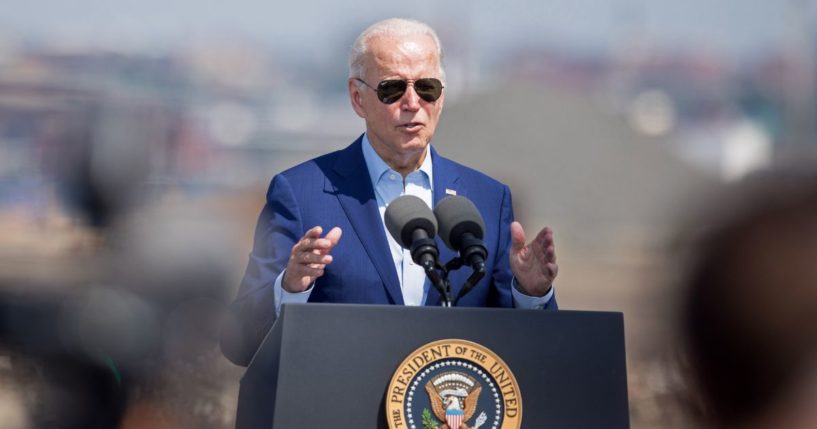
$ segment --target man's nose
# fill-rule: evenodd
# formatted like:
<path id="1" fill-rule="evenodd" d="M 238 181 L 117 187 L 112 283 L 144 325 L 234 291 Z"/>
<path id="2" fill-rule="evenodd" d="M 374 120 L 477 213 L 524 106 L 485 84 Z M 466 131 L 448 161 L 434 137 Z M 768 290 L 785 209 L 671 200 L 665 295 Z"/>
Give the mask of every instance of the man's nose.
<path id="1" fill-rule="evenodd" d="M 420 98 L 415 90 L 413 82 L 410 82 L 407 87 L 405 93 L 401 99 L 401 106 L 404 110 L 415 111 L 420 110 Z"/>

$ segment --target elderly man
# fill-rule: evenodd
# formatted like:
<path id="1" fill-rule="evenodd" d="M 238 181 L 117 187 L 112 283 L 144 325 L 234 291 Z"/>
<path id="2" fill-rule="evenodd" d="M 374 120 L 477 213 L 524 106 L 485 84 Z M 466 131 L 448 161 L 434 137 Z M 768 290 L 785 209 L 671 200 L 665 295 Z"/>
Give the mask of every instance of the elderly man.
<path id="1" fill-rule="evenodd" d="M 444 158 L 429 146 L 443 108 L 445 97 L 440 39 L 426 24 L 404 19 L 390 19 L 373 24 L 358 37 L 351 50 L 348 89 L 353 110 L 365 120 L 366 132 L 347 148 L 314 159 L 274 176 L 267 195 L 267 201 L 257 225 L 254 248 L 236 300 L 231 307 L 233 322 L 222 338 L 223 352 L 236 363 L 246 365 L 276 318 L 283 303 L 304 302 L 363 303 L 406 305 L 440 305 L 440 295 L 430 286 L 421 267 L 413 263 L 410 254 L 386 232 L 383 216 L 387 205 L 401 195 L 415 195 L 432 207 L 449 193 L 470 197 L 486 220 L 485 243 L 489 253 L 485 277 L 458 304 L 462 306 L 482 306 L 556 309 L 552 283 L 557 273 L 552 231 L 545 227 L 528 245 L 521 225 L 514 221 L 509 188 L 481 173 Z M 464 269 L 451 274 L 455 295 L 469 274 Z M 441 261 L 449 260 L 455 254 L 439 244 Z"/>

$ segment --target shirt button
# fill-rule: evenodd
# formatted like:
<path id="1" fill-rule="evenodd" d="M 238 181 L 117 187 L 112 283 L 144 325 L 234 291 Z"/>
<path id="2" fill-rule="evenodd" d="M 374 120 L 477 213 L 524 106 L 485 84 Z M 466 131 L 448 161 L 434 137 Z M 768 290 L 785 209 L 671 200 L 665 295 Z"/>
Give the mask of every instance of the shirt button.
<path id="1" fill-rule="evenodd" d="M 396 180 L 397 178 L 398 177 L 394 174 L 392 174 L 388 177 L 392 180 Z"/>

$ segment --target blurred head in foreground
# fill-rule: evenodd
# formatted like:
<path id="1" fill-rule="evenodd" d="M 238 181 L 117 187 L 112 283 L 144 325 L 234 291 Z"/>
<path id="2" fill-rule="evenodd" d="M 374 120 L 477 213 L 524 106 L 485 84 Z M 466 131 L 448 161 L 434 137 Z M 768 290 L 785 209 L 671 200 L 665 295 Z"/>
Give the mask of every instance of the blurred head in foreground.
<path id="1" fill-rule="evenodd" d="M 710 221 L 695 225 L 704 232 L 693 238 L 695 243 L 690 253 L 691 267 L 684 280 L 680 325 L 686 351 L 683 361 L 690 383 L 693 405 L 701 419 L 710 427 L 729 428 L 817 428 L 817 339 L 817 172 L 817 166 L 812 168 L 772 172 L 749 178 L 729 191 L 729 195 L 708 206 Z M 724 210 L 712 223 L 712 207 Z"/>

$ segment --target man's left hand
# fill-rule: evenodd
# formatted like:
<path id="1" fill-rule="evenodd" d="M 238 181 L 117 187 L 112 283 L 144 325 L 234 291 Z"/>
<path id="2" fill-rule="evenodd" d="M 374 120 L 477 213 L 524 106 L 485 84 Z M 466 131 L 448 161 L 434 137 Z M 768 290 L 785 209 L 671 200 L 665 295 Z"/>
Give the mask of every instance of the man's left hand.
<path id="1" fill-rule="evenodd" d="M 510 255 L 510 267 L 520 291 L 530 296 L 542 297 L 550 291 L 553 282 L 558 272 L 556 261 L 553 232 L 549 227 L 544 227 L 530 244 L 526 244 L 526 238 L 524 230 L 519 222 L 512 222 L 511 227 L 511 237 L 512 243 Z"/>

